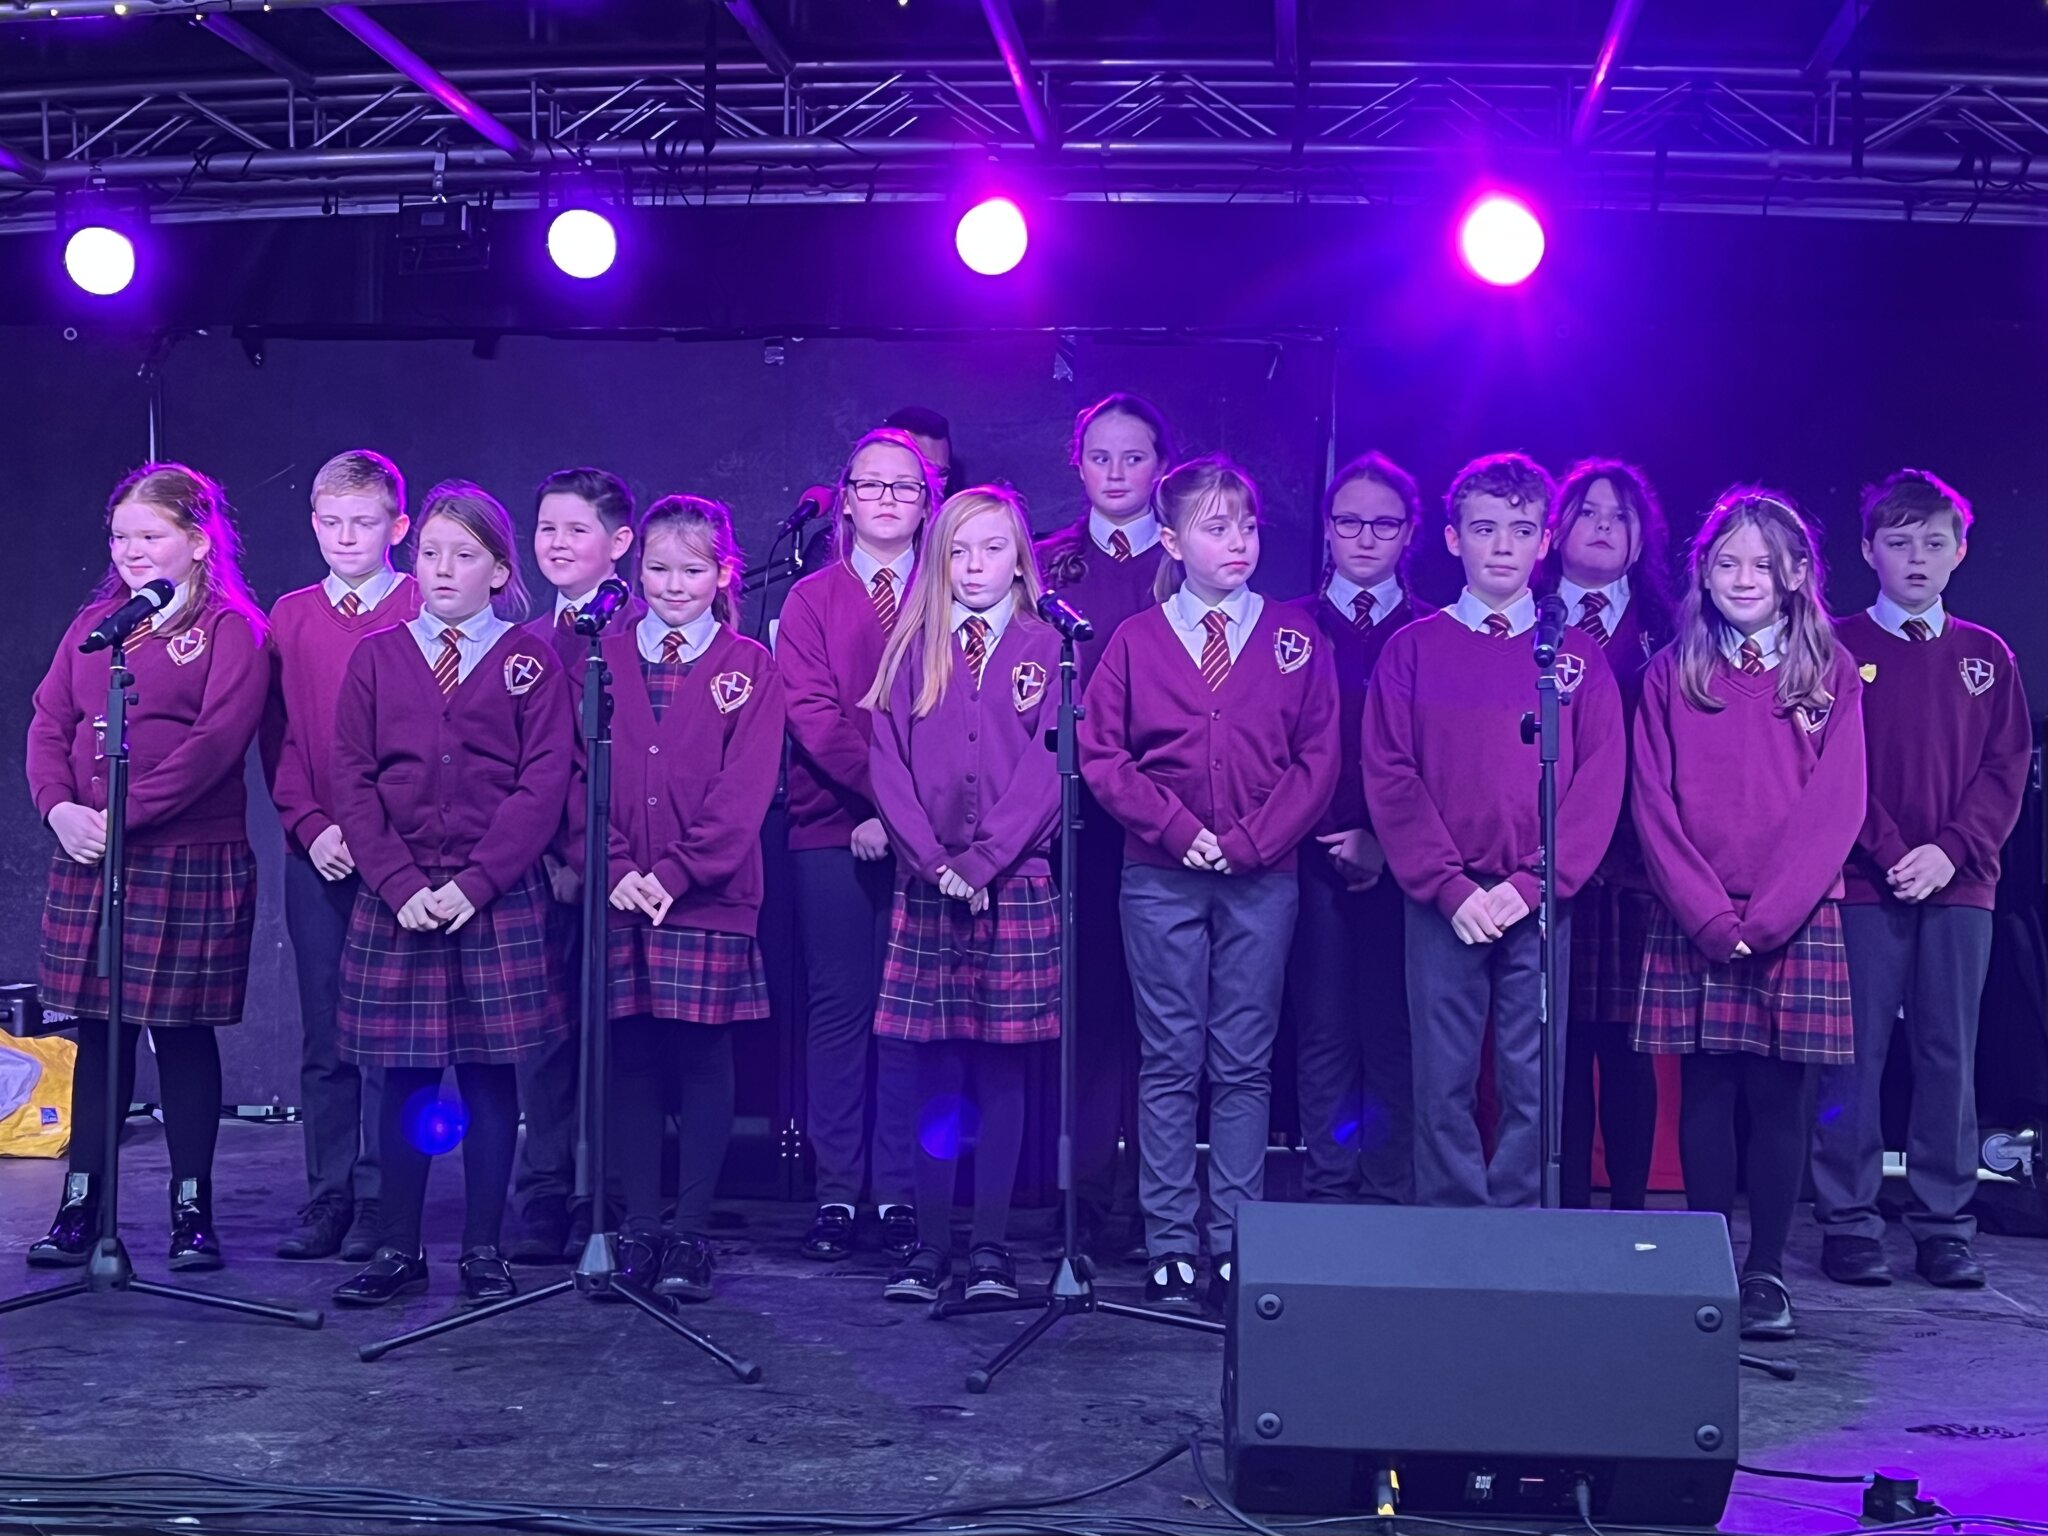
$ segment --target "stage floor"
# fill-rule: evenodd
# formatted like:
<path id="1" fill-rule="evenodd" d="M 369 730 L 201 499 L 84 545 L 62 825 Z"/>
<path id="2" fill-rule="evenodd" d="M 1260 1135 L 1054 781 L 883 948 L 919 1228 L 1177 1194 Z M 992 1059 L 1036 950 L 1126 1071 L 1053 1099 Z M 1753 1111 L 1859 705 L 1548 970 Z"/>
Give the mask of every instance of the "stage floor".
<path id="1" fill-rule="evenodd" d="M 430 1240 L 434 1291 L 372 1314 L 333 1312 L 316 1334 L 139 1296 L 86 1298 L 0 1317 L 0 1440 L 9 1472 L 180 1468 L 303 1484 L 366 1484 L 459 1497 L 664 1505 L 681 1509 L 891 1511 L 1082 1489 L 1138 1468 L 1194 1431 L 1208 1437 L 1208 1468 L 1220 1484 L 1220 1339 L 1106 1316 L 1064 1322 L 982 1397 L 964 1390 L 964 1373 L 1023 1323 L 1012 1317 L 933 1322 L 922 1309 L 883 1303 L 879 1252 L 823 1267 L 794 1254 L 807 1211 L 754 1203 L 722 1241 L 720 1296 L 686 1319 L 764 1369 L 762 1384 L 746 1386 L 632 1309 L 564 1297 L 364 1365 L 355 1347 L 443 1315 L 454 1287 L 452 1240 Z M 1836 1288 L 1817 1274 L 1818 1237 L 1804 1221 L 1795 1234 L 1791 1277 L 1804 1337 L 1776 1350 L 1801 1366 L 1794 1384 L 1744 1373 L 1741 1455 L 1750 1464 L 1843 1474 L 1910 1466 L 1928 1494 L 1956 1513 L 2042 1517 L 2048 1495 L 2048 1242 L 1987 1238 L 1980 1244 L 1995 1284 L 1983 1293 L 1940 1293 L 1913 1279 L 1876 1292 Z M 314 1307 L 347 1271 L 339 1262 L 291 1264 L 268 1257 L 303 1189 L 297 1128 L 228 1123 L 220 1141 L 218 1214 L 232 1267 L 197 1283 L 230 1294 Z M 1724 1531 L 1819 1532 L 1854 1526 L 1860 1490 L 1740 1477 Z M 0 1293 L 52 1283 L 14 1258 L 48 1221 L 62 1176 L 52 1162 L 0 1162 Z M 157 1127 L 139 1122 L 126 1152 L 130 1244 L 143 1276 L 162 1279 L 164 1155 Z M 1160 1527 L 1218 1521 L 1185 1461 L 1066 1512 L 1136 1515 Z M 435 1170 L 428 1233 L 458 1230 L 459 1168 Z M 1044 1213 L 1020 1215 L 1026 1281 L 1043 1279 Z M 1114 1268 L 1106 1292 L 1137 1301 L 1139 1271 Z M 1894 1264 L 1910 1265 L 1910 1242 L 1892 1232 Z"/>

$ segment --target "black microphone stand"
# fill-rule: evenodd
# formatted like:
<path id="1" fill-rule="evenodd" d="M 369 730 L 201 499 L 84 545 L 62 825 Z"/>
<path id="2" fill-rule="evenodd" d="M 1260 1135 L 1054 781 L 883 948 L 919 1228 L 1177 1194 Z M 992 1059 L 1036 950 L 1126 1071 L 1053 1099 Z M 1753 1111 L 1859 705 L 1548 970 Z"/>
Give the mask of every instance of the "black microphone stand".
<path id="1" fill-rule="evenodd" d="M 1540 1206 L 1545 1209 L 1561 1208 L 1561 1153 L 1557 1090 L 1557 1058 L 1556 1022 L 1561 1016 L 1558 916 L 1555 863 L 1557 798 L 1556 777 L 1562 729 L 1561 710 L 1569 701 L 1559 687 L 1555 656 L 1561 645 L 1553 649 L 1538 647 L 1537 709 L 1522 718 L 1522 738 L 1537 745 L 1539 760 L 1539 922 L 1541 978 L 1540 1009 L 1540 1068 L 1542 1101 L 1539 1119 L 1542 1151 Z"/>
<path id="2" fill-rule="evenodd" d="M 0 1314 L 73 1296 L 110 1291 L 133 1291 L 318 1330 L 324 1314 L 316 1309 L 295 1309 L 247 1301 L 141 1279 L 135 1275 L 118 1229 L 119 1139 L 127 1108 L 120 1090 L 124 982 L 126 809 L 131 761 L 127 736 L 127 712 L 135 679 L 127 667 L 125 637 L 114 644 L 109 656 L 109 684 L 101 737 L 108 783 L 97 970 L 107 981 L 107 1066 L 103 1094 L 104 1132 L 98 1238 L 83 1279 L 0 1301 Z"/>
<path id="3" fill-rule="evenodd" d="M 606 1122 L 609 1041 L 606 964 L 608 839 L 611 787 L 611 678 L 602 657 L 602 632 L 608 616 L 584 614 L 575 625 L 589 640 L 579 715 L 586 758 L 584 850 L 579 1021 L 584 1072 L 581 1084 L 581 1122 L 588 1147 L 587 1182 L 592 1195 L 593 1229 L 570 1278 L 473 1310 L 460 1312 L 400 1336 L 359 1348 L 360 1359 L 371 1362 L 394 1350 L 574 1291 L 594 1300 L 624 1300 L 728 1368 L 741 1382 L 754 1383 L 762 1379 L 759 1366 L 729 1353 L 679 1320 L 674 1306 L 617 1281 L 616 1234 L 611 1231 L 607 1179 L 608 1140 Z"/>
<path id="4" fill-rule="evenodd" d="M 1223 1324 L 1105 1300 L 1096 1295 L 1092 1262 L 1079 1252 L 1077 1190 L 1074 1176 L 1076 983 L 1076 903 L 1079 808 L 1078 723 L 1083 713 L 1075 700 L 1076 664 L 1074 636 L 1062 627 L 1061 688 L 1056 727 L 1046 745 L 1056 754 L 1061 787 L 1059 842 L 1061 877 L 1057 896 L 1060 919 L 1060 1117 L 1056 1168 L 1062 1203 L 1063 1254 L 1044 1296 L 983 1300 L 943 1299 L 933 1304 L 931 1315 L 938 1318 L 1036 1310 L 1040 1314 L 983 1366 L 970 1372 L 965 1382 L 970 1393 L 985 1393 L 994 1379 L 1064 1317 L 1104 1312 L 1207 1333 L 1223 1333 Z"/>

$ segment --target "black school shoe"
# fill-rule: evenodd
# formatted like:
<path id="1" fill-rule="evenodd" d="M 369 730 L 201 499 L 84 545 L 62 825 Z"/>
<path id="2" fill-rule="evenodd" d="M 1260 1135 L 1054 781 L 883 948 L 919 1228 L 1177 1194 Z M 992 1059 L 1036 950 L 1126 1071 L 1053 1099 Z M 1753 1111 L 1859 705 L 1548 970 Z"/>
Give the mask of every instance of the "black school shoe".
<path id="1" fill-rule="evenodd" d="M 970 1267 L 964 1294 L 966 1300 L 989 1299 L 1016 1299 L 1019 1293 L 1014 1258 L 1008 1249 L 998 1245 L 986 1244 L 975 1247 L 970 1254 Z"/>
<path id="2" fill-rule="evenodd" d="M 1965 1241 L 1952 1237 L 1925 1240 L 1917 1245 L 1916 1271 L 1932 1285 L 1944 1288 L 1971 1289 L 1983 1287 L 1988 1281 L 1985 1268 Z"/>
<path id="3" fill-rule="evenodd" d="M 615 1265 L 613 1279 L 616 1286 L 632 1289 L 642 1295 L 651 1295 L 662 1267 L 662 1238 L 659 1230 L 651 1227 L 633 1227 L 622 1232 L 615 1241 Z"/>
<path id="4" fill-rule="evenodd" d="M 1145 1305 L 1156 1309 L 1191 1314 L 1199 1310 L 1196 1289 L 1196 1263 L 1193 1256 L 1185 1253 L 1171 1253 L 1149 1261 L 1145 1290 Z"/>
<path id="5" fill-rule="evenodd" d="M 1851 1236 L 1828 1236 L 1822 1240 L 1822 1269 L 1828 1278 L 1840 1284 L 1869 1287 L 1890 1286 L 1894 1281 L 1880 1240 Z"/>
<path id="6" fill-rule="evenodd" d="M 559 1196 L 541 1196 L 532 1201 L 523 1213 L 520 1232 L 510 1251 L 510 1261 L 522 1265 L 551 1265 L 561 1263 L 570 1238 L 570 1217 L 567 1200 Z"/>
<path id="7" fill-rule="evenodd" d="M 224 1258 L 214 1227 L 211 1210 L 210 1180 L 195 1178 L 173 1179 L 170 1186 L 171 1232 L 168 1253 L 168 1268 L 173 1271 L 215 1270 L 224 1267 Z"/>
<path id="8" fill-rule="evenodd" d="M 508 1262 L 496 1247 L 486 1245 L 470 1249 L 463 1253 L 459 1261 L 464 1306 L 479 1306 L 510 1299 L 517 1295 L 517 1287 Z"/>
<path id="9" fill-rule="evenodd" d="M 363 1308 L 383 1306 L 403 1295 L 425 1291 L 429 1282 L 424 1255 L 407 1253 L 396 1247 L 386 1246 L 379 1249 L 364 1269 L 333 1290 L 332 1299 L 340 1307 Z"/>
<path id="10" fill-rule="evenodd" d="M 879 1211 L 882 1246 L 891 1257 L 900 1261 L 907 1260 L 919 1245 L 918 1230 L 915 1207 L 908 1204 L 894 1204 Z"/>
<path id="11" fill-rule="evenodd" d="M 714 1252 L 709 1239 L 697 1234 L 679 1234 L 668 1238 L 662 1252 L 659 1277 L 654 1286 L 655 1295 L 683 1302 L 698 1303 L 711 1300 L 713 1293 Z"/>
<path id="12" fill-rule="evenodd" d="M 379 1199 L 360 1199 L 355 1202 L 353 1218 L 341 1244 L 339 1255 L 342 1261 L 356 1263 L 365 1262 L 374 1256 L 380 1244 L 381 1232 L 381 1212 Z"/>
<path id="13" fill-rule="evenodd" d="M 938 1249 L 919 1245 L 885 1285 L 884 1298 L 891 1301 L 929 1303 L 938 1300 L 950 1276 L 950 1258 Z"/>
<path id="14" fill-rule="evenodd" d="M 1206 1297 L 1208 1309 L 1220 1319 L 1228 1320 L 1232 1296 L 1234 1270 L 1232 1261 L 1226 1259 L 1216 1262 L 1213 1266 Z"/>
<path id="15" fill-rule="evenodd" d="M 98 1238 L 100 1219 L 99 1190 L 89 1174 L 71 1172 L 67 1177 L 59 1209 L 46 1235 L 31 1245 L 25 1254 L 28 1265 L 41 1268 L 78 1267 L 87 1263 Z"/>
<path id="16" fill-rule="evenodd" d="M 1740 1337 L 1746 1340 L 1789 1340 L 1797 1334 L 1789 1293 L 1782 1279 L 1773 1275 L 1758 1272 L 1743 1276 L 1740 1289 Z"/>
<path id="17" fill-rule="evenodd" d="M 278 1258 L 289 1260 L 314 1260 L 332 1257 L 341 1251 L 344 1238 L 351 1225 L 353 1210 L 351 1202 L 331 1195 L 314 1201 L 299 1211 L 297 1229 L 278 1244 L 275 1253 Z"/>
<path id="18" fill-rule="evenodd" d="M 825 1204 L 818 1207 L 814 1220 L 802 1241 L 801 1251 L 805 1257 L 821 1261 L 833 1261 L 845 1258 L 851 1250 L 854 1233 L 854 1209 L 849 1205 Z"/>

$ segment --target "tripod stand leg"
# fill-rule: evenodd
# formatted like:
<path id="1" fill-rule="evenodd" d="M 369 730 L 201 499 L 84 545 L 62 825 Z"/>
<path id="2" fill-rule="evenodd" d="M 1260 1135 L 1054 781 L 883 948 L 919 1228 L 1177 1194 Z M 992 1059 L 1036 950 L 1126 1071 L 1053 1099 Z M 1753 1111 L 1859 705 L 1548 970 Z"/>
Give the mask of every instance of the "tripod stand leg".
<path id="1" fill-rule="evenodd" d="M 700 1350 L 723 1364 L 743 1383 L 752 1384 L 761 1381 L 762 1372 L 757 1364 L 732 1355 L 686 1325 L 666 1306 L 628 1287 L 618 1285 L 612 1292 L 623 1298 Z"/>
<path id="2" fill-rule="evenodd" d="M 966 1380 L 967 1391 L 977 1395 L 986 1393 L 994 1378 L 1034 1343 L 1072 1309 L 1054 1298 L 1041 1302 L 1042 1312 L 1012 1339 L 984 1366 L 970 1372 Z"/>
<path id="3" fill-rule="evenodd" d="M 932 1318 L 943 1319 L 1035 1310 L 1051 1304 L 1055 1299 L 1048 1295 L 1034 1295 L 1011 1298 L 986 1298 L 969 1300 L 963 1297 L 947 1297 L 932 1303 L 929 1313 Z"/>
<path id="4" fill-rule="evenodd" d="M 87 1293 L 90 1288 L 88 1281 L 78 1280 L 38 1291 L 28 1293 L 0 1301 L 0 1314 L 21 1310 L 64 1298 Z"/>
<path id="5" fill-rule="evenodd" d="M 318 1330 L 322 1326 L 324 1314 L 319 1309 L 292 1309 L 212 1294 L 131 1277 L 124 1288 L 139 1293 L 187 1302 L 196 1305 L 284 1322 L 309 1330 Z"/>
<path id="6" fill-rule="evenodd" d="M 574 1280 L 565 1280 L 475 1310 L 459 1312 L 401 1336 L 360 1347 L 357 1353 L 362 1361 L 371 1362 L 394 1350 L 534 1304 L 575 1288 Z"/>
<path id="7" fill-rule="evenodd" d="M 1207 1319 L 1182 1315 L 1120 1303 L 1097 1301 L 1094 1306 L 1096 1311 L 1165 1324 L 1183 1329 L 1220 1335 L 1226 1331 L 1224 1323 Z"/>

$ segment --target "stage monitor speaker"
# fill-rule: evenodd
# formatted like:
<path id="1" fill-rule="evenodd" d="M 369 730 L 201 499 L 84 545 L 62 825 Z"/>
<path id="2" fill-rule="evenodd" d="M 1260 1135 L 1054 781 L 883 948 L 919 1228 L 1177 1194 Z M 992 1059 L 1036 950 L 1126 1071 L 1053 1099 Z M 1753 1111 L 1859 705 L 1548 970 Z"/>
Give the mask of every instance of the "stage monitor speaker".
<path id="1" fill-rule="evenodd" d="M 1327 1515 L 1376 1510 L 1383 1473 L 1396 1474 L 1400 1514 L 1578 1522 L 1577 1483 L 1587 1482 L 1595 1523 L 1712 1526 L 1722 1514 L 1738 1458 L 1738 1287 L 1725 1225 L 1713 1214 L 1427 1209 L 1248 1203 L 1240 1207 L 1224 1388 L 1226 1451 L 1234 1497 L 1247 1509 Z"/>

